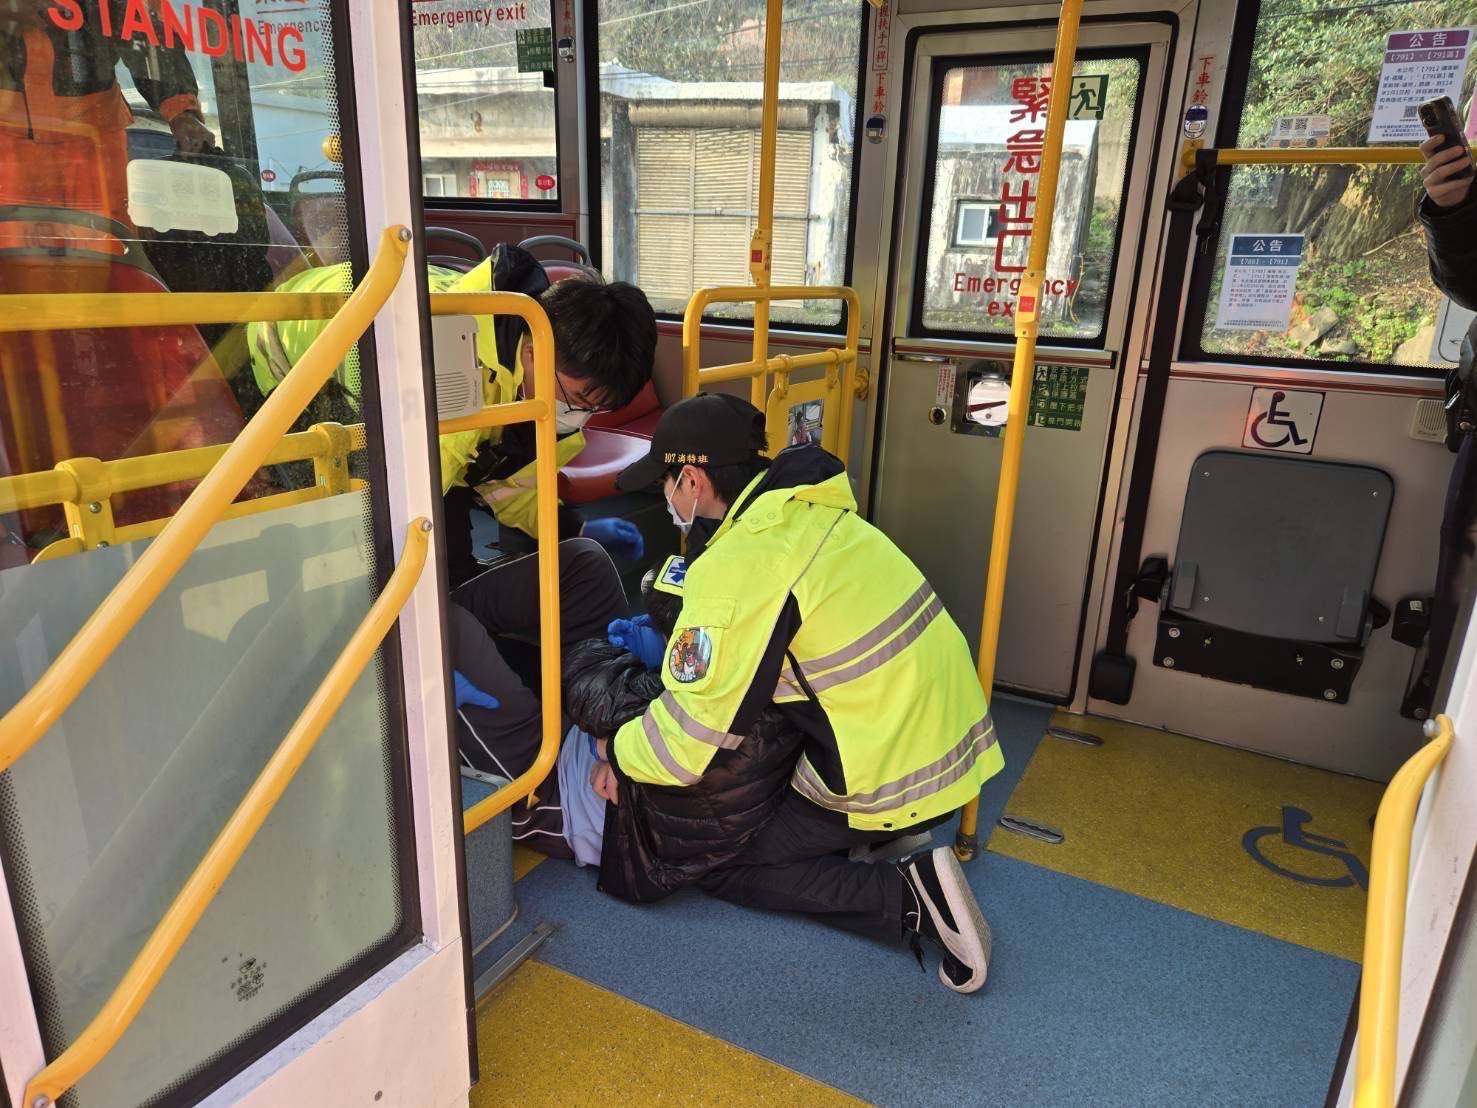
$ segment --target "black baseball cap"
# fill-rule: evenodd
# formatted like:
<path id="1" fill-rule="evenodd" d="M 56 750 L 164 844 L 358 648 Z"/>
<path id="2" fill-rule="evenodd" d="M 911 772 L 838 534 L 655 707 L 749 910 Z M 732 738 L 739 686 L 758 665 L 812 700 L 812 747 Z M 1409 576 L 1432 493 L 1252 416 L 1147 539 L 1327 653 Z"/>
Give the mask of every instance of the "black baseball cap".
<path id="1" fill-rule="evenodd" d="M 761 453 L 767 446 L 764 415 L 750 403 L 736 396 L 718 393 L 704 393 L 680 401 L 664 412 L 656 426 L 647 455 L 626 468 L 616 480 L 616 489 L 628 492 L 647 488 L 658 483 L 671 467 L 683 465 L 720 466 L 742 463 Z"/>

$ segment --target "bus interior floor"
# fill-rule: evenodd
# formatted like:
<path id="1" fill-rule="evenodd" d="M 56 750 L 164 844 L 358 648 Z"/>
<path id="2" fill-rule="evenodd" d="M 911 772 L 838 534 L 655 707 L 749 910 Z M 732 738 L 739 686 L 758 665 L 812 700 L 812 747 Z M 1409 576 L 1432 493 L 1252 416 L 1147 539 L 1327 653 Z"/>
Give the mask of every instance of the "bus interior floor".
<path id="1" fill-rule="evenodd" d="M 1310 830 L 1369 857 L 1358 821 L 1378 798 L 1378 786 L 1267 759 L 1172 736 L 1102 720 L 1062 716 L 1046 706 L 999 696 L 993 708 L 1008 767 L 985 787 L 979 821 L 990 845 L 965 871 L 994 933 L 994 955 L 985 989 L 968 997 L 948 992 L 906 952 L 801 919 L 737 909 L 693 891 L 642 908 L 599 894 L 593 871 L 557 861 L 533 865 L 516 884 L 522 911 L 505 943 L 545 921 L 557 928 L 536 955 L 480 1001 L 478 1013 L 481 1078 L 471 1102 L 553 1104 L 646 1100 L 701 1104 L 811 1103 L 1077 1105 L 1311 1105 L 1324 1102 L 1360 975 L 1342 932 L 1353 926 L 1348 908 L 1331 909 L 1302 931 L 1276 923 L 1281 914 L 1311 911 L 1297 894 L 1258 909 L 1249 902 L 1269 895 L 1260 877 L 1217 879 L 1214 867 L 1268 869 L 1267 861 L 1293 874 L 1306 860 L 1274 834 L 1254 838 L 1260 861 L 1241 844 L 1249 831 L 1278 824 L 1276 805 L 1312 805 Z M 1054 848 L 995 826 L 1006 811 L 1057 826 L 1066 837 Z M 1100 734 L 1102 748 L 1042 736 L 1053 723 Z M 1306 872 L 1332 881 L 1331 856 L 1324 850 Z M 1137 835 L 1121 826 L 1135 811 L 1157 813 Z M 1180 815 L 1179 841 L 1169 842 L 1167 813 Z M 1349 893 L 1344 885 L 1313 886 L 1334 896 Z M 1189 781 L 1179 770 L 1198 757 Z M 1188 804 L 1215 809 L 1203 819 Z M 1224 884 L 1219 900 L 1203 888 Z"/>

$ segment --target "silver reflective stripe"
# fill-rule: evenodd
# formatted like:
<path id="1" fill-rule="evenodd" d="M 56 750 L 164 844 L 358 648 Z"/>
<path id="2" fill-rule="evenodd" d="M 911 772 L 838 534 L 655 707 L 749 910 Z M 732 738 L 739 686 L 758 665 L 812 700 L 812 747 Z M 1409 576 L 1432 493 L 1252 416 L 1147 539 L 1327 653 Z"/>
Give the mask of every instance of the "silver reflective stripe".
<path id="1" fill-rule="evenodd" d="M 801 672 L 807 675 L 817 674 L 852 661 L 871 650 L 902 628 L 934 594 L 926 581 L 896 611 L 875 628 L 851 643 L 828 655 L 801 663 Z M 781 681 L 794 687 L 796 692 L 800 691 L 794 670 L 787 666 L 782 672 Z"/>
<path id="2" fill-rule="evenodd" d="M 643 718 L 643 731 L 654 754 L 665 769 L 677 780 L 686 786 L 699 782 L 700 776 L 689 771 L 675 760 L 649 709 Z"/>
<path id="3" fill-rule="evenodd" d="M 962 779 L 972 768 L 980 756 L 995 744 L 994 723 L 988 715 L 974 726 L 954 748 L 931 764 L 869 792 L 840 796 L 827 789 L 807 760 L 803 758 L 797 764 L 793 782 L 798 792 L 818 805 L 837 811 L 859 814 L 871 814 L 904 806 L 940 792 Z"/>
<path id="4" fill-rule="evenodd" d="M 677 701 L 669 689 L 660 696 L 660 703 L 667 709 L 684 733 L 698 741 L 723 749 L 735 749 L 741 744 L 743 737 L 707 727 L 695 720 Z"/>
<path id="5" fill-rule="evenodd" d="M 818 694 L 823 691 L 858 678 L 876 669 L 900 653 L 915 641 L 923 632 L 943 611 L 941 602 L 935 596 L 921 614 L 903 631 L 879 649 L 844 668 L 835 670 L 811 681 L 811 689 Z"/>
<path id="6" fill-rule="evenodd" d="M 804 696 L 803 689 L 793 683 L 790 677 L 785 674 L 782 674 L 777 684 L 775 695 L 776 698 L 791 696 Z"/>

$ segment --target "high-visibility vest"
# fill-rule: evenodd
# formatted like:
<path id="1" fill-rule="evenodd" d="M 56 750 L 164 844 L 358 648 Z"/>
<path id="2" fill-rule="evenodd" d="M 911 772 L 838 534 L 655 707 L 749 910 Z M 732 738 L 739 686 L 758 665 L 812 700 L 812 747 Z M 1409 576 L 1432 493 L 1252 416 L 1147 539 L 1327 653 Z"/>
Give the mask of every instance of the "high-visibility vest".
<path id="1" fill-rule="evenodd" d="M 247 339 L 255 379 L 264 397 L 284 378 L 327 325 L 326 319 L 248 324 Z M 478 489 L 500 523 L 534 535 L 536 528 L 535 468 L 531 462 L 510 476 L 480 484 Z M 479 317 L 476 348 L 483 375 L 483 406 L 512 402 L 520 396 L 523 382 L 522 356 L 514 356 L 511 369 L 499 362 L 491 317 Z M 498 442 L 503 429 L 493 428 L 439 435 L 439 445 L 443 494 L 465 481 L 467 470 L 485 441 Z M 277 292 L 349 292 L 353 284 L 348 262 L 306 270 L 281 283 Z M 466 273 L 428 265 L 428 285 L 431 292 L 493 291 L 493 256 Z M 359 360 L 356 347 L 334 374 L 357 408 L 360 394 Z M 585 438 L 579 433 L 560 439 L 556 448 L 556 467 L 563 467 L 583 449 Z"/>
<path id="2" fill-rule="evenodd" d="M 732 511 L 687 571 L 682 609 L 663 662 L 664 691 L 643 716 L 624 725 L 610 745 L 618 771 L 637 781 L 673 786 L 696 783 L 718 749 L 738 746 L 755 713 L 769 702 L 793 706 L 792 717 L 809 735 L 791 784 L 806 800 L 846 815 L 852 828 L 883 831 L 913 825 L 962 807 L 1003 765 L 1003 757 L 965 639 L 917 568 L 886 536 L 857 515 L 856 504 L 844 472 L 819 483 L 760 492 L 736 520 Z M 763 475 L 735 503 L 743 504 Z"/>

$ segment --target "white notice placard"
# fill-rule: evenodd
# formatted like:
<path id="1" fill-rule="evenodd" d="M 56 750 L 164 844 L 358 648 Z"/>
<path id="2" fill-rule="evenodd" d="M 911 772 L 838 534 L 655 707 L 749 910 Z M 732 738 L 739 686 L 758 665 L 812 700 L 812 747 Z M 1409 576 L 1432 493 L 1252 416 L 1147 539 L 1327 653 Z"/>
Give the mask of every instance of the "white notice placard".
<path id="1" fill-rule="evenodd" d="M 1418 108 L 1421 103 L 1446 95 L 1458 106 L 1472 35 L 1471 30 L 1463 28 L 1392 33 L 1388 36 L 1369 136 L 1369 142 L 1422 142 L 1428 136 L 1418 117 Z"/>
<path id="2" fill-rule="evenodd" d="M 1329 146 L 1331 131 L 1331 117 L 1326 115 L 1296 115 L 1277 118 L 1270 129 L 1267 144 L 1271 148 L 1283 149 L 1292 148 L 1316 148 Z"/>
<path id="3" fill-rule="evenodd" d="M 1298 269 L 1303 252 L 1304 236 L 1282 234 L 1232 235 L 1225 271 L 1216 325 L 1216 329 L 1284 332 L 1288 329 Z"/>

